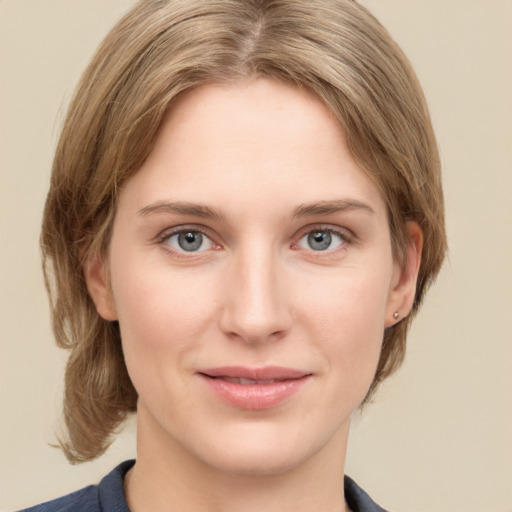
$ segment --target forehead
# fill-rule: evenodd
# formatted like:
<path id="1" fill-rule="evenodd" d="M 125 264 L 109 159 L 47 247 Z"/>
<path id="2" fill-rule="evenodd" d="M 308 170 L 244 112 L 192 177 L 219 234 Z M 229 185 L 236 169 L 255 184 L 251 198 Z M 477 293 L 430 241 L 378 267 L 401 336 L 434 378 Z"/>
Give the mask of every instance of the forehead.
<path id="1" fill-rule="evenodd" d="M 266 79 L 260 78 L 233 85 L 205 85 L 184 94 L 170 108 L 159 131 L 154 148 L 141 168 L 128 184 L 130 199 L 142 208 L 155 201 L 169 199 L 221 204 L 223 208 L 236 208 L 273 201 L 275 205 L 289 210 L 301 203 L 326 200 L 336 200 L 348 195 L 358 200 L 371 203 L 374 210 L 383 210 L 384 206 L 377 189 L 368 177 L 359 167 L 348 150 L 344 129 L 326 105 L 317 97 L 308 91 Z"/>

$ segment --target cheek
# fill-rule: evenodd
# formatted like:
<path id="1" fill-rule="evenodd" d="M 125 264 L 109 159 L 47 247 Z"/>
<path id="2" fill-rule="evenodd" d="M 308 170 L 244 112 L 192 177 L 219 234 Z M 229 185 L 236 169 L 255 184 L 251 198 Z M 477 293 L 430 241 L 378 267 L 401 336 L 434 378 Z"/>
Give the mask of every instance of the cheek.
<path id="1" fill-rule="evenodd" d="M 159 265 L 137 265 L 126 259 L 116 267 L 118 274 L 111 275 L 114 292 L 114 300 L 118 316 L 126 362 L 130 373 L 135 372 L 140 375 L 150 375 L 155 372 L 157 367 L 180 366 L 185 356 L 196 348 L 205 337 L 205 331 L 210 329 L 214 318 L 215 301 L 210 292 L 212 286 L 207 286 L 203 279 L 195 278 Z"/>
<path id="2" fill-rule="evenodd" d="M 337 273 L 331 274 L 328 278 L 315 280 L 301 293 L 304 311 L 310 311 L 311 317 L 322 319 L 320 324 L 326 322 L 329 326 L 333 321 L 337 324 L 339 329 L 362 333 L 373 329 L 383 333 L 390 278 L 387 273 L 365 269 L 342 269 Z"/>
<path id="3" fill-rule="evenodd" d="M 304 297 L 303 309 L 310 318 L 311 338 L 316 340 L 327 359 L 328 367 L 336 366 L 335 374 L 344 380 L 365 385 L 371 383 L 380 354 L 384 331 L 386 305 L 389 283 L 387 276 L 381 273 L 359 272 L 351 271 L 329 281 L 328 286 L 320 287 L 316 286 L 310 287 Z"/>

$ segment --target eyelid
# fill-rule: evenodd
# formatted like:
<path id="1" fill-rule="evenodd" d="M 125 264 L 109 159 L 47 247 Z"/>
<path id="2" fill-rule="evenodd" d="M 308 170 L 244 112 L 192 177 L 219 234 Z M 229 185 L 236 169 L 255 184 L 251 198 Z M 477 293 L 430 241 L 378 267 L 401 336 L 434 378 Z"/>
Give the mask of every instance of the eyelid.
<path id="1" fill-rule="evenodd" d="M 208 233 L 206 228 L 200 225 L 184 224 L 185 225 L 180 225 L 166 228 L 159 233 L 155 238 L 156 241 L 163 241 L 167 239 L 173 235 L 176 234 L 187 231 L 191 231 L 198 232 L 208 237 Z"/>
<path id="2" fill-rule="evenodd" d="M 325 251 L 325 255 L 339 250 L 344 249 L 347 244 L 353 244 L 357 242 L 357 237 L 353 231 L 347 228 L 329 224 L 311 224 L 300 229 L 293 237 L 293 241 L 291 245 L 292 250 L 299 250 L 298 243 L 303 237 L 314 231 L 324 231 L 333 233 L 340 236 L 344 241 L 341 247 L 337 249 L 329 250 Z M 171 252 L 182 254 L 181 251 L 177 251 L 165 243 L 171 236 L 187 231 L 194 231 L 200 233 L 208 238 L 214 246 L 213 249 L 218 249 L 222 248 L 222 244 L 217 241 L 218 237 L 213 235 L 210 229 L 202 225 L 194 224 L 184 224 L 167 228 L 161 231 L 155 238 L 155 243 L 164 246 L 165 244 L 165 249 Z M 315 251 L 311 249 L 311 252 L 320 253 L 323 251 Z M 191 256 L 194 252 L 186 255 Z M 205 251 L 198 251 L 197 254 Z"/>
<path id="3" fill-rule="evenodd" d="M 315 231 L 320 231 L 329 232 L 339 236 L 345 241 L 340 248 L 331 250 L 321 251 L 315 251 L 310 248 L 311 252 L 329 254 L 331 254 L 337 250 L 344 249 L 347 244 L 354 244 L 357 240 L 355 233 L 350 229 L 330 224 L 314 224 L 301 228 L 295 236 L 292 246 L 293 249 L 299 249 L 298 244 L 305 236 Z"/>
<path id="4" fill-rule="evenodd" d="M 167 228 L 160 232 L 155 239 L 156 243 L 164 247 L 167 251 L 182 255 L 184 254 L 188 257 L 204 252 L 207 250 L 199 251 L 191 251 L 190 253 L 186 253 L 186 251 L 179 251 L 167 244 L 166 241 L 173 236 L 185 232 L 195 232 L 200 233 L 207 238 L 208 238 L 213 245 L 213 250 L 218 249 L 222 246 L 217 242 L 209 229 L 201 225 L 189 224 L 185 224 L 181 225 L 175 226 Z"/>

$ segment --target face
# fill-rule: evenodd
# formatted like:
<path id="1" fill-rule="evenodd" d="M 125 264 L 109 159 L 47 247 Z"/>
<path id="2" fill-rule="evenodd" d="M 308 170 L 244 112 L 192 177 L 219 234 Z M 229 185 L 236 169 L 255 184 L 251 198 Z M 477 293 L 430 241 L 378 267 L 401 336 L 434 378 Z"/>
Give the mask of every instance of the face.
<path id="1" fill-rule="evenodd" d="M 168 113 L 149 159 L 121 191 L 107 263 L 92 261 L 86 270 L 89 289 L 103 318 L 119 321 L 128 372 L 138 393 L 139 449 L 165 451 L 226 472 L 277 474 L 315 459 L 343 456 L 351 415 L 364 398 L 375 374 L 385 327 L 393 324 L 393 313 L 407 306 L 403 271 L 393 260 L 385 205 L 375 185 L 357 165 L 346 146 L 344 131 L 320 100 L 309 93 L 261 78 L 233 86 L 204 86 L 182 96 Z M 105 273 L 111 285 L 105 286 Z"/>

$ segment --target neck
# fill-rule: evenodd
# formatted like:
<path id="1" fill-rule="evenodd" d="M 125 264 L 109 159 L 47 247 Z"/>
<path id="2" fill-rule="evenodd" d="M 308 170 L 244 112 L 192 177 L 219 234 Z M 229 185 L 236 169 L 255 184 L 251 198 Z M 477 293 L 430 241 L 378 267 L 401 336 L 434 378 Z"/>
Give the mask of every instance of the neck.
<path id="1" fill-rule="evenodd" d="M 345 503 L 343 485 L 343 476 L 347 435 L 341 436 L 298 465 L 268 474 L 260 474 L 251 471 L 241 472 L 226 471 L 204 463 L 177 443 L 171 441 L 166 434 L 165 441 L 153 430 L 150 419 L 138 416 L 138 451 L 137 462 L 125 479 L 125 488 L 129 509 L 134 512 L 179 510 L 183 512 L 277 512 L 309 512 L 313 510 L 321 512 L 347 512 L 348 508 Z"/>

